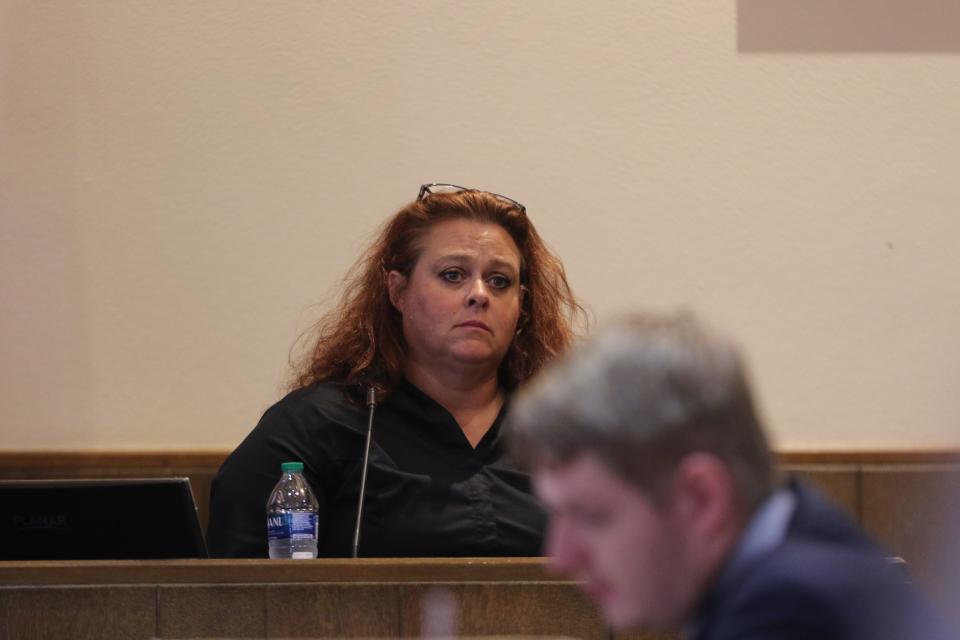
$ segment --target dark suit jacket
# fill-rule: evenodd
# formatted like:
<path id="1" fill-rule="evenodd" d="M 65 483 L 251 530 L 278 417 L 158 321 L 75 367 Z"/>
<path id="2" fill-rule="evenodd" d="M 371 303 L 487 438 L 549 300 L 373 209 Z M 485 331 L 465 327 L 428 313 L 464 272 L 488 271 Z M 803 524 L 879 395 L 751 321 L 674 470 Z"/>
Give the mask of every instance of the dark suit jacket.
<path id="1" fill-rule="evenodd" d="M 839 510 L 810 488 L 797 481 L 788 486 L 798 500 L 783 544 L 736 569 L 725 571 L 705 597 L 700 608 L 694 638 L 704 640 L 938 640 L 949 637 L 919 593 L 908 585 L 903 570 L 889 563 L 882 552 Z"/>

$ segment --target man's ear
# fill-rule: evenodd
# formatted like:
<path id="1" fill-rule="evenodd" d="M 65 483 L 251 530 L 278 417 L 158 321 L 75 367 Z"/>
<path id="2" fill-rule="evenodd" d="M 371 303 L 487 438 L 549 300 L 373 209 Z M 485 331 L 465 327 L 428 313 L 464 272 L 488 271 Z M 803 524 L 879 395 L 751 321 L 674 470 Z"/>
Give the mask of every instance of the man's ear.
<path id="1" fill-rule="evenodd" d="M 672 493 L 672 512 L 684 529 L 696 533 L 703 538 L 718 535 L 738 520 L 736 491 L 731 471 L 725 463 L 711 453 L 695 452 L 684 457 L 678 465 L 673 478 Z"/>
<path id="2" fill-rule="evenodd" d="M 407 281 L 407 277 L 398 271 L 392 270 L 387 275 L 388 293 L 391 304 L 402 314 L 404 310 L 404 304 L 403 293 L 406 287 Z"/>

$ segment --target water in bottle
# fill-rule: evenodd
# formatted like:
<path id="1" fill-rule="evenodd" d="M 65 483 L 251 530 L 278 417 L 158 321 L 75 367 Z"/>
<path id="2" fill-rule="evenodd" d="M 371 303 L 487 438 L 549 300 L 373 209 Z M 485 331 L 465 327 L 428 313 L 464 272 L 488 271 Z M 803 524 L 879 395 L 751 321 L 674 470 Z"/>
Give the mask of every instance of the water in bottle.
<path id="1" fill-rule="evenodd" d="M 283 462 L 281 466 L 282 475 L 272 492 L 267 504 L 267 522 L 269 558 L 277 558 L 309 559 L 317 557 L 318 503 L 309 485 L 303 475 L 303 462 Z"/>

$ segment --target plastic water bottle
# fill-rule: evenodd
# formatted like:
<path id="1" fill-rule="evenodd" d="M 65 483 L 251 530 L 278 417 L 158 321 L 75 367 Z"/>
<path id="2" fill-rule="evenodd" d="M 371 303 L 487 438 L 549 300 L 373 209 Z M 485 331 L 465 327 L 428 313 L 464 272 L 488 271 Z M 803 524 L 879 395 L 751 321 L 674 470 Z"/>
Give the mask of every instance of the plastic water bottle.
<path id="1" fill-rule="evenodd" d="M 282 476 L 274 488 L 267 503 L 267 523 L 269 558 L 308 559 L 317 557 L 318 511 L 318 502 L 304 476 L 302 462 L 283 462 L 281 466 Z"/>

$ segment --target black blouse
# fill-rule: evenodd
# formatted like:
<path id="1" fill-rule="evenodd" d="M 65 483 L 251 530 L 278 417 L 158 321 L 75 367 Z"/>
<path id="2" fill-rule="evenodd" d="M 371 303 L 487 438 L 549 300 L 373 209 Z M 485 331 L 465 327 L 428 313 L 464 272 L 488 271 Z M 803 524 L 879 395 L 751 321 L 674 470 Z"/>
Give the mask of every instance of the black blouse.
<path id="1" fill-rule="evenodd" d="M 528 475 L 517 470 L 505 454 L 501 428 L 507 405 L 474 450 L 450 413 L 412 384 L 406 382 L 376 408 L 359 551 L 361 557 L 422 556 L 539 556 L 546 517 L 530 492 Z M 207 541 L 212 557 L 267 557 L 266 504 L 271 490 L 280 477 L 281 462 L 303 461 L 305 475 L 319 502 L 319 553 L 320 557 L 350 556 L 368 409 L 347 399 L 340 384 L 319 383 L 290 393 L 266 412 L 257 426 L 225 461 L 212 483 Z"/>

